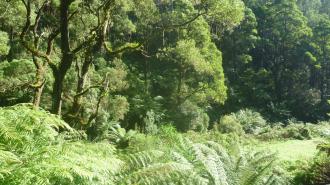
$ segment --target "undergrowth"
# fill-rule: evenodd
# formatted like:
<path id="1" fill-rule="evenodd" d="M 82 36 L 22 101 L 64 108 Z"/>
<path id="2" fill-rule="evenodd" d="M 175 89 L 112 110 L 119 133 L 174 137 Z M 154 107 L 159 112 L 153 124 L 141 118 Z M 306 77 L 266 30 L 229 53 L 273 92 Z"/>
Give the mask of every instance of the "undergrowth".
<path id="1" fill-rule="evenodd" d="M 120 133 L 117 139 L 112 137 L 117 135 L 110 133 L 111 137 L 96 142 L 88 141 L 84 133 L 74 130 L 59 118 L 43 110 L 34 110 L 30 104 L 22 104 L 11 107 L 0 108 L 0 184 L 9 185 L 55 185 L 59 184 L 64 185 L 68 184 L 91 185 L 116 184 L 122 185 L 139 184 L 183 184 L 192 185 L 196 184 L 215 185 L 252 185 L 289 184 L 289 181 L 277 164 L 275 155 L 264 152 L 254 152 L 240 147 L 238 135 L 232 134 L 221 134 L 217 132 L 201 133 L 190 132 L 183 134 L 178 132 L 171 126 L 161 126 L 157 134 L 149 135 L 135 133 L 127 139 L 127 147 L 123 148 L 115 143 L 122 138 Z"/>

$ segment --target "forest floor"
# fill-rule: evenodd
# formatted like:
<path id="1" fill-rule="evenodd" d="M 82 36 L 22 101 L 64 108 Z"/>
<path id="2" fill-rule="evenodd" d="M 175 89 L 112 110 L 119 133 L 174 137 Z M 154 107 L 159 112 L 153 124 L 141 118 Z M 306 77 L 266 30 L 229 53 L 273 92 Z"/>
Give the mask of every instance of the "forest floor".
<path id="1" fill-rule="evenodd" d="M 280 141 L 262 142 L 257 148 L 261 150 L 268 151 L 272 153 L 277 153 L 277 155 L 281 161 L 290 161 L 305 160 L 309 160 L 313 158 L 318 151 L 317 149 L 317 145 L 323 142 L 325 140 L 321 138 L 314 138 L 310 140 L 294 140 Z"/>

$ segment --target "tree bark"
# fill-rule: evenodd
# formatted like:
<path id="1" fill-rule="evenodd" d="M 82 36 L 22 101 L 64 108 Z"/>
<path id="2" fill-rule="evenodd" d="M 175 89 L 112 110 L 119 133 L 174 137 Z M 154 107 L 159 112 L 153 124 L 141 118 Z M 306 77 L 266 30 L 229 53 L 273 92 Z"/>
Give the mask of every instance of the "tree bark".
<path id="1" fill-rule="evenodd" d="M 40 105 L 42 93 L 44 88 L 44 84 L 41 85 L 41 86 L 35 89 L 35 91 L 33 103 L 34 107 L 38 108 Z"/>
<path id="2" fill-rule="evenodd" d="M 40 105 L 41 97 L 43 92 L 45 81 L 45 71 L 46 66 L 41 64 L 41 62 L 36 60 L 38 59 L 34 56 L 33 55 L 33 59 L 36 69 L 37 67 L 36 74 L 36 82 L 34 86 L 33 87 L 35 92 L 34 95 L 33 103 L 34 107 L 38 108 Z"/>
<path id="3" fill-rule="evenodd" d="M 52 102 L 52 113 L 54 114 L 61 115 L 62 97 L 63 86 L 64 76 L 59 70 L 58 72 L 54 74 L 55 79 L 53 85 Z"/>
<path id="4" fill-rule="evenodd" d="M 88 56 L 86 56 L 85 60 L 82 66 L 81 70 L 78 70 L 78 74 L 77 91 L 76 89 L 77 94 L 74 98 L 74 101 L 72 107 L 71 113 L 74 117 L 75 116 L 80 112 L 81 107 L 81 103 L 83 95 L 82 93 L 85 89 L 85 84 L 86 80 L 90 65 L 91 65 L 92 59 Z"/>
<path id="5" fill-rule="evenodd" d="M 67 72 L 71 66 L 73 61 L 73 57 L 70 50 L 69 35 L 69 7 L 72 2 L 71 0 L 61 0 L 60 11 L 60 23 L 61 45 L 61 49 L 62 57 L 61 61 L 57 70 L 53 71 L 53 72 L 55 79 L 53 86 L 52 103 L 52 113 L 56 114 L 61 115 L 62 100 L 63 86 L 64 79 Z"/>

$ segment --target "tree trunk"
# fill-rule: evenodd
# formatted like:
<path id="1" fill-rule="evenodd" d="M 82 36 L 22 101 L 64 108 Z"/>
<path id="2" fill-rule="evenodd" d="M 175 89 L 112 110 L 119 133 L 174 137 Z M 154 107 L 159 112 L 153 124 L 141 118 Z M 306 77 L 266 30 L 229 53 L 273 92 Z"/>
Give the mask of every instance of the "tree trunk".
<path id="1" fill-rule="evenodd" d="M 45 66 L 39 65 L 37 65 L 36 78 L 37 80 L 35 88 L 35 92 L 33 102 L 34 107 L 38 108 L 40 105 L 41 98 L 44 87 L 45 77 L 44 78 L 45 72 Z"/>
<path id="2" fill-rule="evenodd" d="M 55 80 L 53 84 L 52 104 L 52 113 L 54 114 L 61 115 L 62 98 L 63 86 L 64 76 L 59 70 L 55 75 L 54 73 Z"/>
<path id="3" fill-rule="evenodd" d="M 89 69 L 90 64 L 91 66 L 92 59 L 88 56 L 86 56 L 85 60 L 82 67 L 81 71 L 78 71 L 78 80 L 76 93 L 78 94 L 74 97 L 74 101 L 72 107 L 71 114 L 74 116 L 76 116 L 79 112 L 81 108 L 81 103 L 83 95 L 84 94 L 80 94 L 84 91 L 85 87 L 85 84 L 87 76 Z"/>
<path id="4" fill-rule="evenodd" d="M 52 113 L 56 114 L 61 115 L 62 96 L 64 79 L 67 72 L 71 66 L 73 61 L 73 57 L 70 50 L 69 31 L 69 7 L 72 2 L 72 1 L 65 0 L 61 0 L 60 11 L 60 22 L 61 44 L 61 49 L 62 57 L 61 61 L 57 70 L 53 70 L 53 72 L 55 79 L 53 86 L 52 103 Z"/>
<path id="5" fill-rule="evenodd" d="M 42 86 L 36 88 L 35 91 L 34 97 L 33 104 L 35 108 L 38 108 L 40 105 L 41 98 L 44 87 L 44 84 L 40 85 Z"/>

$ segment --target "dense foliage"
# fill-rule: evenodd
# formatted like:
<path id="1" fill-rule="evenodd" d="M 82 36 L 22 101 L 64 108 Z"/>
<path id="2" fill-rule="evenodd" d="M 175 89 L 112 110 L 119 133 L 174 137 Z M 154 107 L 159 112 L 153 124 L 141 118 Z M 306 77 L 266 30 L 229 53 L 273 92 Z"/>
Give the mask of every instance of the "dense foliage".
<path id="1" fill-rule="evenodd" d="M 318 184 L 330 184 L 329 173 L 328 141 L 330 137 L 329 113 L 330 71 L 330 2 L 326 0 L 2 0 L 0 4 L 0 184 L 213 184 L 217 185 Z M 315 159 L 297 159 L 297 164 L 287 164 L 276 151 L 264 152 L 260 149 L 263 144 L 285 143 L 291 141 L 308 142 L 312 147 L 309 151 Z"/>
<path id="2" fill-rule="evenodd" d="M 115 151 L 115 147 L 106 143 L 92 143 L 81 140 L 85 135 L 74 130 L 63 121 L 57 117 L 41 110 L 33 110 L 32 105 L 20 105 L 13 107 L 0 109 L 0 122 L 1 126 L 0 131 L 0 180 L 1 184 L 18 184 L 16 185 L 30 184 L 108 184 L 114 180 L 108 177 L 111 174 L 115 174 L 120 168 L 123 162 L 114 155 Z M 59 130 L 64 130 L 60 133 L 59 134 Z"/>
<path id="3" fill-rule="evenodd" d="M 281 176 L 272 174 L 275 159 L 274 155 L 261 152 L 250 152 L 239 149 L 236 154 L 229 155 L 228 150 L 224 148 L 213 135 L 213 140 L 203 141 L 202 137 L 192 133 L 188 135 L 180 135 L 172 126 L 163 126 L 157 135 L 150 135 L 136 134 L 131 138 L 130 146 L 123 150 L 116 150 L 115 146 L 106 142 L 89 142 L 84 138 L 84 134 L 74 130 L 57 117 L 42 110 L 34 110 L 30 104 L 0 109 L 0 118 L 1 122 L 0 133 L 0 180 L 1 184 L 17 184 L 21 185 L 38 184 L 140 184 L 213 184 L 217 185 L 226 184 L 230 185 L 239 184 L 249 185 L 264 184 L 286 184 Z M 193 137 L 199 136 L 200 144 Z"/>
<path id="4" fill-rule="evenodd" d="M 229 99 L 225 107 L 226 112 L 236 111 L 242 107 L 252 107 L 268 115 L 269 118 L 278 121 L 292 117 L 292 116 L 305 121 L 314 121 L 327 118 L 327 113 L 330 109 L 327 103 L 328 95 L 328 68 L 329 28 L 327 25 L 329 21 L 329 12 L 325 11 L 326 7 L 328 6 L 327 1 L 313 0 L 308 1 L 300 0 L 282 0 L 278 1 L 246 0 L 246 5 L 253 10 L 246 11 L 246 20 L 233 32 L 228 33 L 218 42 L 224 54 L 224 65 L 225 73 L 228 78 L 228 85 L 230 89 Z"/>
<path id="5" fill-rule="evenodd" d="M 120 121 L 125 128 L 136 128 L 146 132 L 147 120 L 151 118 L 156 125 L 162 122 L 173 122 L 180 131 L 195 130 L 205 131 L 225 113 L 235 112 L 245 108 L 253 109 L 266 115 L 267 119 L 274 121 L 284 121 L 289 118 L 294 117 L 302 121 L 326 120 L 328 111 L 329 63 L 330 23 L 327 1 L 282 0 L 278 1 L 262 0 L 216 0 L 194 1 L 190 0 L 168 1 L 154 1 L 150 0 L 140 1 L 113 0 L 101 1 L 20 0 L 11 0 L 0 3 L 1 17 L 0 38 L 1 94 L 1 106 L 31 101 L 36 107 L 40 106 L 56 114 L 60 114 L 72 126 L 91 130 L 90 134 L 92 138 L 97 137 L 97 129 L 108 122 Z M 22 70 L 27 70 L 28 74 L 22 75 Z"/>

